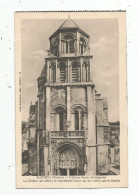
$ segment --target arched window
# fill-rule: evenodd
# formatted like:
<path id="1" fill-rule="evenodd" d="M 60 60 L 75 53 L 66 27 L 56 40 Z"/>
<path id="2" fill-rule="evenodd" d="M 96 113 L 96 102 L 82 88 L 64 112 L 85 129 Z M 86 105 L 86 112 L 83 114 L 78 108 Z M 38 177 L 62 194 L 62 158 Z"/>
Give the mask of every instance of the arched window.
<path id="1" fill-rule="evenodd" d="M 61 110 L 59 113 L 59 130 L 64 130 L 64 114 Z"/>
<path id="2" fill-rule="evenodd" d="M 74 124 L 75 130 L 83 130 L 84 128 L 84 109 L 82 107 L 78 106 L 73 109 L 74 115 Z"/>
<path id="3" fill-rule="evenodd" d="M 66 124 L 65 126 L 66 116 L 66 112 L 64 108 L 60 106 L 59 106 L 55 109 L 56 115 L 54 116 L 56 116 L 55 120 L 56 128 L 55 126 L 56 130 L 61 130 L 59 131 L 66 130 Z"/>
<path id="4" fill-rule="evenodd" d="M 58 41 L 56 41 L 53 46 L 53 54 L 54 56 L 58 56 Z"/>
<path id="5" fill-rule="evenodd" d="M 75 111 L 75 130 L 79 130 L 79 115 L 78 111 Z"/>
<path id="6" fill-rule="evenodd" d="M 60 71 L 60 82 L 66 82 L 67 77 L 66 70 L 66 63 L 65 62 L 61 62 L 59 65 Z"/>
<path id="7" fill-rule="evenodd" d="M 66 54 L 70 53 L 74 53 L 75 50 L 74 45 L 74 38 L 71 34 L 67 34 L 69 35 L 65 35 L 63 38 L 62 43 L 62 52 L 64 53 L 68 53 Z"/>
<path id="8" fill-rule="evenodd" d="M 80 66 L 78 62 L 76 61 L 75 60 L 72 64 L 72 82 L 79 82 L 80 80 Z"/>
<path id="9" fill-rule="evenodd" d="M 80 54 L 86 53 L 85 52 L 86 48 L 86 44 L 85 40 L 81 37 L 79 43 L 79 50 Z"/>

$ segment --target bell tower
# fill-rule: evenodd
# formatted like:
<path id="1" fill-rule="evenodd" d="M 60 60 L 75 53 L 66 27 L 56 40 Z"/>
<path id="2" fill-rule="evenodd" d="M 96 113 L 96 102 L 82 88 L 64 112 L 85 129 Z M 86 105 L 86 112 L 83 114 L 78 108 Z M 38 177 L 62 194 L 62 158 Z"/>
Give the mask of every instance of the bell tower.
<path id="1" fill-rule="evenodd" d="M 100 100 L 95 92 L 95 87 L 92 76 L 92 60 L 93 56 L 90 53 L 89 42 L 90 36 L 77 25 L 72 19 L 68 18 L 49 38 L 50 44 L 50 48 L 48 51 L 48 55 L 45 59 L 45 65 L 38 80 L 38 90 L 37 113 L 37 157 L 38 175 L 96 175 L 97 167 L 97 155 L 96 151 L 97 143 L 96 108 L 96 101 Z"/>

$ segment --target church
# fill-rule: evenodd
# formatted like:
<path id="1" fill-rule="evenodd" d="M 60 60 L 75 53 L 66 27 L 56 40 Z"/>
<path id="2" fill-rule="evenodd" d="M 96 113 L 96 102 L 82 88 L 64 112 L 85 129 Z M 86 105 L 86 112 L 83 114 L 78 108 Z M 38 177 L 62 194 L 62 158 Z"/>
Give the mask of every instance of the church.
<path id="1" fill-rule="evenodd" d="M 93 79 L 93 66 L 92 64 L 93 56 L 90 52 L 89 43 L 90 35 L 79 27 L 72 19 L 68 18 L 49 38 L 50 44 L 50 49 L 46 58 L 45 59 L 45 64 L 38 79 L 38 91 L 36 105 L 30 105 L 29 114 L 28 144 L 29 158 L 29 171 L 31 175 L 45 176 L 52 175 L 56 175 L 66 176 L 73 175 L 108 175 L 110 170 L 110 127 L 108 121 L 108 107 L 107 98 L 101 97 L 101 94 L 97 93 Z"/>

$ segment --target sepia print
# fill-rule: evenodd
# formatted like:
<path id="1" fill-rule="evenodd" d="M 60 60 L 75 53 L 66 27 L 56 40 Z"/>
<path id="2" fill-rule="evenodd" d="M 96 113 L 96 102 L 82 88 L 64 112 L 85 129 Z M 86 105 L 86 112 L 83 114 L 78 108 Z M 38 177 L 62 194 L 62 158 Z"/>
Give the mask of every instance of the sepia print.
<path id="1" fill-rule="evenodd" d="M 127 187 L 127 130 L 126 75 L 126 39 L 125 12 L 51 12 L 39 13 L 15 13 L 15 43 L 16 47 L 15 51 L 16 61 L 16 145 L 17 187 L 21 188 L 79 188 L 112 187 Z"/>

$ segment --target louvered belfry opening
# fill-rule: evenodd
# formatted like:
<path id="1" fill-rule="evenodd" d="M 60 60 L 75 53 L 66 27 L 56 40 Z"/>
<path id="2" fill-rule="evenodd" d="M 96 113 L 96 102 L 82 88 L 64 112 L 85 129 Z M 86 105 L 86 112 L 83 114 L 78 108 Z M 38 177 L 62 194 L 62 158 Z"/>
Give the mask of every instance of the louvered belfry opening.
<path id="1" fill-rule="evenodd" d="M 73 62 L 72 67 L 72 82 L 78 82 L 79 80 L 79 66 L 78 62 L 74 61 L 76 62 Z"/>
<path id="2" fill-rule="evenodd" d="M 66 65 L 63 61 L 61 64 L 60 62 L 60 81 L 61 83 L 66 82 Z"/>

